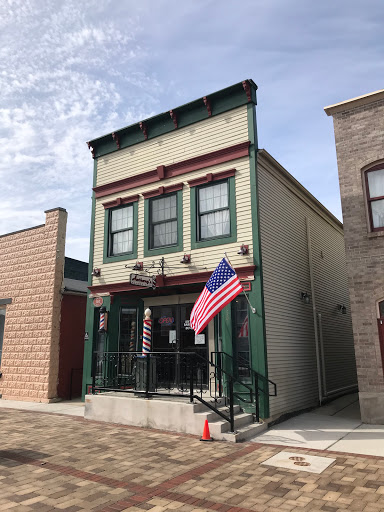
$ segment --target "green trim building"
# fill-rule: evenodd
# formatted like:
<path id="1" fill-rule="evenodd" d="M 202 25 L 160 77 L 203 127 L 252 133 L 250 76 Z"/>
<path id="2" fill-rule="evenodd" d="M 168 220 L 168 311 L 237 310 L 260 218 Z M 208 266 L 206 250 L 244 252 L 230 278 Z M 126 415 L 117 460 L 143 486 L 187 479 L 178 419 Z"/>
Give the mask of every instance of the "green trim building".
<path id="1" fill-rule="evenodd" d="M 260 416 L 266 419 L 313 406 L 333 395 L 356 388 L 356 377 L 345 262 L 342 224 L 265 151 L 258 148 L 256 122 L 256 84 L 250 79 L 227 88 L 89 142 L 94 164 L 90 257 L 89 294 L 87 313 L 83 392 L 88 393 L 92 382 L 92 356 L 94 352 L 122 353 L 141 350 L 144 308 L 152 309 L 152 349 L 157 352 L 193 352 L 212 360 L 217 352 L 227 354 L 226 371 L 251 386 L 256 385 L 252 375 L 260 375 Z M 225 253 L 231 262 L 255 311 L 250 310 L 245 295 L 240 295 L 209 324 L 201 336 L 195 336 L 189 325 L 189 315 L 195 301 Z M 98 333 L 101 302 L 109 315 L 106 333 Z M 133 275 L 156 279 L 155 287 L 138 286 Z M 268 378 L 277 384 L 277 397 L 269 397 Z M 246 410 L 248 405 L 241 401 L 241 390 L 237 389 L 238 402 Z M 346 314 L 340 315 L 338 304 L 346 305 Z"/>

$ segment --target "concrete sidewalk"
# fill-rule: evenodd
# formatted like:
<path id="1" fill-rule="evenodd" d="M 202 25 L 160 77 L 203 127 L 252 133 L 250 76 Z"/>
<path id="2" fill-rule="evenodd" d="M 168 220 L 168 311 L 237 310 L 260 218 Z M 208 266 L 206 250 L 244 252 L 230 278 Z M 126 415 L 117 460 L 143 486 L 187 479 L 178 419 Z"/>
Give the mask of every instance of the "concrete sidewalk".
<path id="1" fill-rule="evenodd" d="M 272 427 L 267 432 L 255 437 L 252 441 L 259 443 L 324 450 L 369 455 L 384 456 L 384 425 L 367 425 L 362 423 L 360 416 L 358 394 L 352 394 L 340 398 L 311 412 L 299 415 Z"/>
<path id="2" fill-rule="evenodd" d="M 64 401 L 49 403 L 25 402 L 27 401 L 10 400 L 0 399 L 0 409 L 14 409 L 38 412 L 60 414 L 84 417 L 84 403 L 79 399 L 68 401 Z"/>

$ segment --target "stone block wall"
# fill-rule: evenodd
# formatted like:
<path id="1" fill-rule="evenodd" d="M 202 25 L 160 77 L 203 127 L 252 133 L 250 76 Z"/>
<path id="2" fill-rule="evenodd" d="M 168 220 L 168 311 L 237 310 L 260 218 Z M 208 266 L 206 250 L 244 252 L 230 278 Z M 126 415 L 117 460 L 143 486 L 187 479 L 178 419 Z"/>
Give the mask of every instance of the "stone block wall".
<path id="1" fill-rule="evenodd" d="M 342 206 L 349 282 L 351 307 L 362 419 L 369 423 L 384 423 L 384 380 L 377 320 L 378 316 L 377 303 L 384 298 L 384 231 L 370 232 L 370 228 L 365 190 L 364 171 L 369 168 L 384 161 L 384 93 L 380 96 L 373 94 L 366 98 L 354 100 L 326 108 L 327 115 L 333 115 Z"/>
<path id="2" fill-rule="evenodd" d="M 60 315 L 61 305 L 61 289 L 63 281 L 65 242 L 67 213 L 62 207 L 46 211 L 46 221 L 45 225 L 1 236 L 0 241 L 0 299 L 11 299 L 11 303 L 6 305 L 5 325 L 1 366 L 0 393 L 4 399 L 12 399 L 44 402 L 48 402 L 57 397 L 57 388 L 59 361 Z"/>

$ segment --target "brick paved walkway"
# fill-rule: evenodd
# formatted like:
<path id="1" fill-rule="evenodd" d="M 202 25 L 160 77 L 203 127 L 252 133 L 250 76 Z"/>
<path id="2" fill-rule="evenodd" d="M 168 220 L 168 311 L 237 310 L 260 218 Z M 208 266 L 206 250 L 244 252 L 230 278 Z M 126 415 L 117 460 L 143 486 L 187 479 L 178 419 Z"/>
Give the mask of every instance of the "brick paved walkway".
<path id="1" fill-rule="evenodd" d="M 384 511 L 384 459 L 304 450 L 300 452 L 336 458 L 336 462 L 319 475 L 301 471 L 281 470 L 259 465 L 265 460 L 286 448 L 259 444 L 202 443 L 195 437 L 87 421 L 80 418 L 7 409 L 0 412 L 0 511 L 11 510 L 17 512 L 62 510 L 72 512 L 84 510 L 109 512 L 128 511 L 132 512 L 177 510 L 184 512 L 216 511 L 223 512 L 242 512 L 321 511 L 334 512 L 340 510 L 372 512 Z"/>

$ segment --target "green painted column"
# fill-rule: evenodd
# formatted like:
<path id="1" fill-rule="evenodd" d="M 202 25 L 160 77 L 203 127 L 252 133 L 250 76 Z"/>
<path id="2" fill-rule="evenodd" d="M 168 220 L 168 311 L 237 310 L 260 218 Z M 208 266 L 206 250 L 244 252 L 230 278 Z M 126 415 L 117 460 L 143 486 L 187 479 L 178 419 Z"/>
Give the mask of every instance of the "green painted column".
<path id="1" fill-rule="evenodd" d="M 263 376 L 268 377 L 267 352 L 266 342 L 263 285 L 262 262 L 260 235 L 260 222 L 258 202 L 257 163 L 257 153 L 258 149 L 255 105 L 251 102 L 247 104 L 248 127 L 248 135 L 251 142 L 249 159 L 250 167 L 250 176 L 251 198 L 253 250 L 253 260 L 256 267 L 255 274 L 255 279 L 252 283 L 251 290 L 248 294 L 250 302 L 256 309 L 256 313 L 249 312 L 249 329 L 251 353 L 251 364 L 252 368 Z M 260 408 L 260 414 L 263 419 L 269 417 L 269 408 L 268 385 L 264 380 L 263 384 L 266 394 L 261 393 Z"/>

